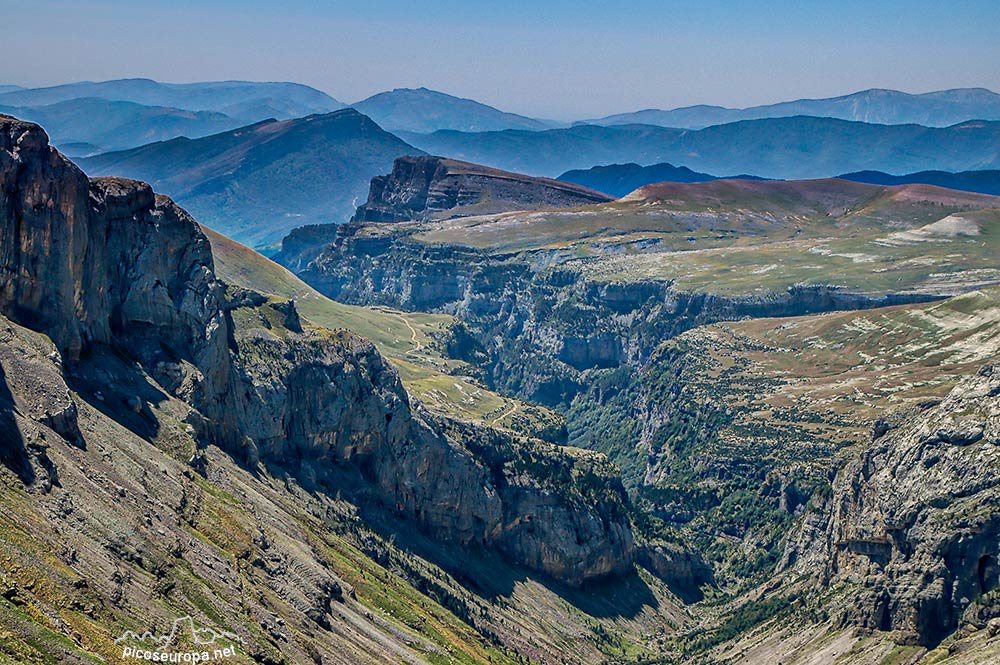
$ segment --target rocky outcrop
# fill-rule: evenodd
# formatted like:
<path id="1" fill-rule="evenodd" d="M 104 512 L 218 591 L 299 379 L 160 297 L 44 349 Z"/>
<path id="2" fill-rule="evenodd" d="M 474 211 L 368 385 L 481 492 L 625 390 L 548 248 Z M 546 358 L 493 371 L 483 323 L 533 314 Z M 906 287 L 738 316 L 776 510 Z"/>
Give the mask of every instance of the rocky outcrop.
<path id="1" fill-rule="evenodd" d="M 335 237 L 337 228 L 341 225 L 333 224 L 315 224 L 297 227 L 282 239 L 280 253 L 281 263 L 297 274 L 302 272 L 323 250 L 327 244 Z"/>
<path id="2" fill-rule="evenodd" d="M 116 178 L 90 179 L 51 146 L 42 128 L 6 117 L 0 120 L 0 235 L 0 311 L 12 319 L 48 334 L 68 361 L 75 362 L 88 344 L 113 342 L 129 349 L 168 387 L 206 415 L 216 426 L 214 436 L 231 441 L 240 416 L 230 366 L 220 284 L 214 277 L 210 245 L 189 216 L 166 197 L 156 196 L 147 184 Z"/>
<path id="3" fill-rule="evenodd" d="M 261 463 L 280 472 L 295 474 L 303 484 L 332 492 L 340 489 L 337 480 L 358 477 L 375 501 L 447 540 L 492 546 L 522 564 L 573 584 L 626 570 L 632 562 L 632 541 L 624 494 L 609 471 L 596 472 L 604 462 L 574 457 L 539 442 L 423 417 L 412 408 L 397 375 L 369 342 L 348 333 L 335 333 L 305 325 L 292 302 L 277 302 L 244 289 L 228 294 L 215 275 L 210 245 L 191 217 L 141 182 L 112 178 L 90 179 L 52 148 L 41 128 L 6 117 L 0 120 L 0 312 L 15 322 L 50 336 L 70 371 L 88 355 L 109 347 L 136 360 L 165 390 L 192 407 L 185 417 L 205 445 L 214 441 L 253 468 Z M 72 406 L 56 394 L 37 417 L 73 439 Z M 111 408 L 143 412 L 142 400 L 133 395 L 110 395 L 115 377 L 108 376 L 109 396 L 94 395 Z M 3 451 L 11 466 L 31 461 L 26 451 Z M 565 472 L 556 482 L 550 463 Z"/>
<path id="4" fill-rule="evenodd" d="M 696 601 L 704 598 L 700 587 L 715 583 L 712 569 L 699 553 L 674 543 L 654 542 L 643 545 L 638 554 L 638 562 L 668 584 L 673 592 L 688 601 Z"/>
<path id="5" fill-rule="evenodd" d="M 610 201 L 611 197 L 578 185 L 547 178 L 532 177 L 441 157 L 421 156 L 406 156 L 395 159 L 391 174 L 372 178 L 368 201 L 358 209 L 352 221 L 391 222 L 438 219 L 476 214 L 490 214 L 508 211 L 565 208 Z"/>
<path id="6" fill-rule="evenodd" d="M 337 491 L 339 477 L 329 469 L 357 469 L 386 505 L 444 539 L 496 548 L 520 563 L 572 584 L 627 571 L 632 562 L 633 545 L 626 507 L 628 502 L 616 470 L 600 456 L 568 453 L 559 447 L 481 426 L 450 421 L 413 409 L 396 373 L 368 341 L 343 331 L 333 337 L 310 329 L 299 335 L 267 319 L 271 306 L 242 297 L 241 306 L 232 311 L 237 352 L 242 372 L 250 379 L 249 420 L 259 426 L 252 434 L 254 459 L 277 461 L 309 486 Z"/>
<path id="7" fill-rule="evenodd" d="M 1000 612 L 996 592 L 1000 579 L 1000 368 L 988 366 L 956 387 L 942 403 L 932 402 L 886 417 L 873 432 L 874 440 L 837 474 L 828 510 L 814 512 L 788 546 L 795 568 L 804 572 L 823 571 L 823 581 L 830 585 L 845 585 L 852 596 L 843 619 L 867 628 L 898 631 L 900 641 L 934 645 L 958 627 L 962 619 L 980 627 Z"/>

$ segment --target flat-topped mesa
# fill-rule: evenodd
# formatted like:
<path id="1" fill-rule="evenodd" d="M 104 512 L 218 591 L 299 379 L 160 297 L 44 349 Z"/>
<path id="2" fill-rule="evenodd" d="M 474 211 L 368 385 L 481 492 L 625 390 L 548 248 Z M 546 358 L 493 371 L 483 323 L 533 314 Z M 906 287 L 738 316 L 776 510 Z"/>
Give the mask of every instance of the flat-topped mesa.
<path id="1" fill-rule="evenodd" d="M 522 210 L 569 208 L 611 201 L 612 197 L 574 184 L 547 178 L 533 177 L 451 159 L 429 156 L 405 156 L 395 160 L 391 174 L 372 178 L 368 201 L 358 208 L 352 222 L 392 222 L 439 219 Z"/>

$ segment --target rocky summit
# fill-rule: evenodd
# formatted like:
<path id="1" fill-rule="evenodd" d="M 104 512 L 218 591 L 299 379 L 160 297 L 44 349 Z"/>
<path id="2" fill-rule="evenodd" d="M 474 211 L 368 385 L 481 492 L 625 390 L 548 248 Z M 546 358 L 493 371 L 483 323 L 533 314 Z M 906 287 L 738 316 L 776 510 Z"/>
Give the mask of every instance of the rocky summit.
<path id="1" fill-rule="evenodd" d="M 568 182 L 526 176 L 450 159 L 420 156 L 396 158 L 390 175 L 373 177 L 367 202 L 358 209 L 352 221 L 390 222 L 438 219 L 512 211 L 575 207 L 583 205 L 610 201 L 612 197 Z"/>

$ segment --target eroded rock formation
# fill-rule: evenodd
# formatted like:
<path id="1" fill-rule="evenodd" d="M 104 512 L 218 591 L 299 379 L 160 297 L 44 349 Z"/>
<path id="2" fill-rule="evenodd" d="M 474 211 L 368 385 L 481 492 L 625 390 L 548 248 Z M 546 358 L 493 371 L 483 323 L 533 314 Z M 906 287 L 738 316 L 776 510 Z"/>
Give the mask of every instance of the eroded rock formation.
<path id="1" fill-rule="evenodd" d="M 873 430 L 873 440 L 837 474 L 830 503 L 807 517 L 799 533 L 788 543 L 785 565 L 809 573 L 821 570 L 825 585 L 845 585 L 852 597 L 843 620 L 871 629 L 899 631 L 900 641 L 934 645 L 957 628 L 963 620 L 982 627 L 997 611 L 994 591 L 1000 585 L 998 561 L 1000 554 L 1000 368 L 990 364 L 955 387 L 944 401 L 926 403 L 883 418 Z"/>
<path id="2" fill-rule="evenodd" d="M 628 569 L 634 550 L 624 492 L 602 459 L 571 454 L 540 442 L 424 418 L 412 408 L 397 375 L 369 342 L 353 335 L 304 326 L 291 303 L 276 303 L 247 291 L 228 295 L 215 275 L 209 243 L 188 214 L 141 182 L 112 178 L 90 179 L 50 146 L 40 127 L 4 116 L 0 120 L 0 314 L 51 337 L 70 370 L 86 354 L 111 347 L 135 359 L 166 390 L 192 407 L 186 419 L 206 444 L 215 442 L 253 467 L 259 462 L 295 474 L 306 484 L 335 491 L 338 474 L 355 472 L 372 487 L 375 500 L 447 540 L 495 547 L 518 562 L 573 584 Z M 42 416 L 73 439 L 71 408 L 58 401 Z M 32 464 L 32 458 L 17 450 L 4 452 L 12 465 Z M 112 403 L 137 401 L 134 396 L 120 395 Z M 564 476 L 551 477 L 550 465 L 564 470 Z"/>
<path id="3" fill-rule="evenodd" d="M 490 214 L 508 211 L 565 208 L 610 201 L 611 197 L 578 185 L 547 178 L 532 177 L 456 160 L 429 156 L 406 156 L 395 159 L 391 174 L 372 178 L 368 201 L 358 209 L 353 221 L 390 222 L 438 219 L 476 214 Z"/>

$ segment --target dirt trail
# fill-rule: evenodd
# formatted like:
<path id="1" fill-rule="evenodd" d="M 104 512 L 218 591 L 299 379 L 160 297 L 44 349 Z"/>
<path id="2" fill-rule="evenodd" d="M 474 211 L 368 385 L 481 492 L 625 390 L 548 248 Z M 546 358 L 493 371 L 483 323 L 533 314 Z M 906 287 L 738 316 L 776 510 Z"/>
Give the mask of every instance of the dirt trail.
<path id="1" fill-rule="evenodd" d="M 512 407 L 502 414 L 491 421 L 491 425 L 496 425 L 506 418 L 515 415 L 521 408 L 521 402 L 515 401 Z"/>
<path id="2" fill-rule="evenodd" d="M 422 349 L 422 344 L 418 340 L 418 334 L 415 328 L 411 324 L 407 318 L 398 314 L 397 315 L 409 330 L 411 334 L 411 342 L 415 345 L 411 351 L 412 352 L 416 352 Z"/>

